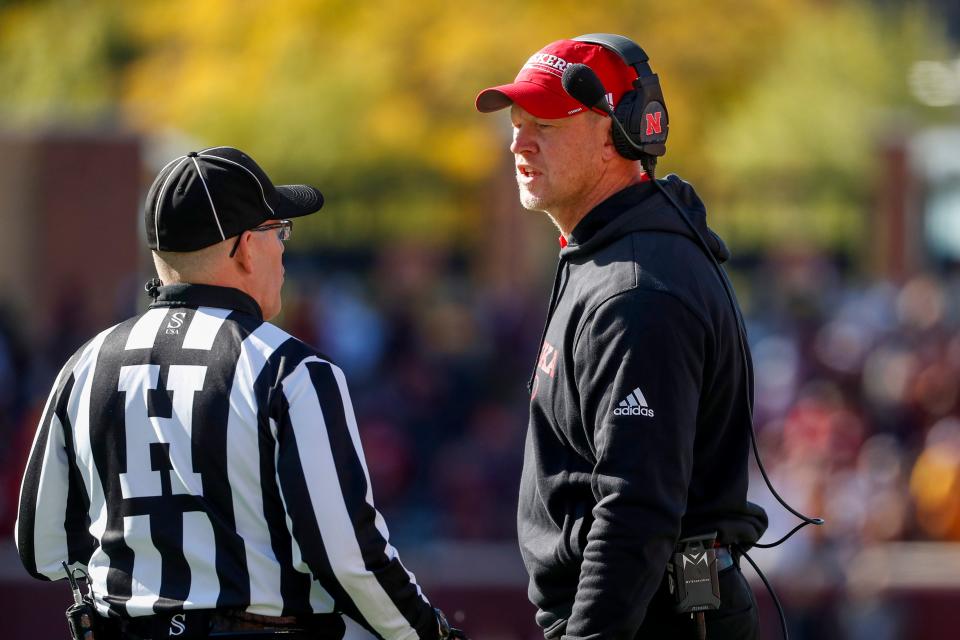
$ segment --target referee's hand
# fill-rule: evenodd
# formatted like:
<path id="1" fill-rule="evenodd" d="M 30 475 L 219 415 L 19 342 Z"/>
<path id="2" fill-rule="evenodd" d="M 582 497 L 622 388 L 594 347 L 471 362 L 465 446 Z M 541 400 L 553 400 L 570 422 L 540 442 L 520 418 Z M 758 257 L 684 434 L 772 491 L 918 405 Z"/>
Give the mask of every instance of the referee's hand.
<path id="1" fill-rule="evenodd" d="M 451 627 L 442 611 L 438 608 L 434 608 L 435 614 L 437 619 L 439 631 L 439 636 L 440 640 L 453 640 L 458 639 L 465 640 L 469 640 L 469 639 L 465 632 L 459 629 Z"/>

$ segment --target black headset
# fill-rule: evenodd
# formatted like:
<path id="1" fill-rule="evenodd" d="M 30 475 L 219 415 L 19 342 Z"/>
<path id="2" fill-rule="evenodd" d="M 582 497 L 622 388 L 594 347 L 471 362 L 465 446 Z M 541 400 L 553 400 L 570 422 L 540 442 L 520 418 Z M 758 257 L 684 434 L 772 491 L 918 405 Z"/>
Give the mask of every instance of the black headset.
<path id="1" fill-rule="evenodd" d="M 634 89 L 626 93 L 615 108 L 614 116 L 623 126 L 634 141 L 638 141 L 642 151 L 637 150 L 629 144 L 618 127 L 612 127 L 612 137 L 615 147 L 621 156 L 631 160 L 638 160 L 655 163 L 655 158 L 665 154 L 669 125 L 669 119 L 658 76 L 653 72 L 648 62 L 649 58 L 642 48 L 630 39 L 616 34 L 592 33 L 573 38 L 573 40 L 601 46 L 617 54 L 625 63 L 636 70 L 638 77 L 633 83 Z"/>

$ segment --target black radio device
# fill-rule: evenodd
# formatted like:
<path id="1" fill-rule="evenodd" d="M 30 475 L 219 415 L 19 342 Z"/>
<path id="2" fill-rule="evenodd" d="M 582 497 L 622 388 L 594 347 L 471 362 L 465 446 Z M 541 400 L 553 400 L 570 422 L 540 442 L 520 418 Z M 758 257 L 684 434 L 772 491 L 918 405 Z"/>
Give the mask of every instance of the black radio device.
<path id="1" fill-rule="evenodd" d="M 693 613 L 717 609 L 721 606 L 716 551 L 714 547 L 716 532 L 710 534 L 682 539 L 678 543 L 667 568 L 669 590 L 675 597 L 675 608 L 678 613 Z"/>
<path id="2" fill-rule="evenodd" d="M 667 568 L 668 587 L 675 600 L 675 610 L 679 613 L 689 614 L 695 619 L 698 640 L 706 640 L 706 625 L 704 612 L 719 609 L 721 602 L 715 541 L 717 533 L 713 532 L 705 535 L 690 537 L 679 540 Z"/>
<path id="3" fill-rule="evenodd" d="M 71 640 L 95 640 L 100 631 L 99 616 L 95 610 L 89 578 L 87 578 L 88 594 L 82 595 L 75 576 L 75 571 L 80 572 L 86 579 L 86 575 L 81 569 L 71 570 L 66 563 L 62 561 L 61 565 L 66 573 L 73 597 L 73 604 L 66 609 L 66 616 Z"/>

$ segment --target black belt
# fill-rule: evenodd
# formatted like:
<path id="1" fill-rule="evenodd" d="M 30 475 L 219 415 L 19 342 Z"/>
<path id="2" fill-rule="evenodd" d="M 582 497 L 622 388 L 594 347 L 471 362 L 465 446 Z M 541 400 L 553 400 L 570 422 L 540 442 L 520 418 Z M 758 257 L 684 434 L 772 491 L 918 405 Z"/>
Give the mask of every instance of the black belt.
<path id="1" fill-rule="evenodd" d="M 285 640 L 342 640 L 345 630 L 343 619 L 339 614 L 320 614 L 276 617 L 253 614 L 237 609 L 227 610 L 192 610 L 184 612 L 118 619 L 109 619 L 106 623 L 108 640 L 113 636 L 130 640 L 191 640 L 205 638 L 224 640 L 265 640 L 273 638 L 281 638 Z"/>

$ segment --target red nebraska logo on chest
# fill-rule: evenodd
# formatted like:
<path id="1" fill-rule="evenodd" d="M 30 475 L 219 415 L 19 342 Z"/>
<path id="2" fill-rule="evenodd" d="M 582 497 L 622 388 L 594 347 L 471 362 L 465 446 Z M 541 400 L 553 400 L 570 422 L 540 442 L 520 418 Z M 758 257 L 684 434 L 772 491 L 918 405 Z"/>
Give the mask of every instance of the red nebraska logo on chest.
<path id="1" fill-rule="evenodd" d="M 544 342 L 538 365 L 539 370 L 544 372 L 552 378 L 555 376 L 556 364 L 557 364 L 558 352 L 555 347 L 547 342 Z"/>

